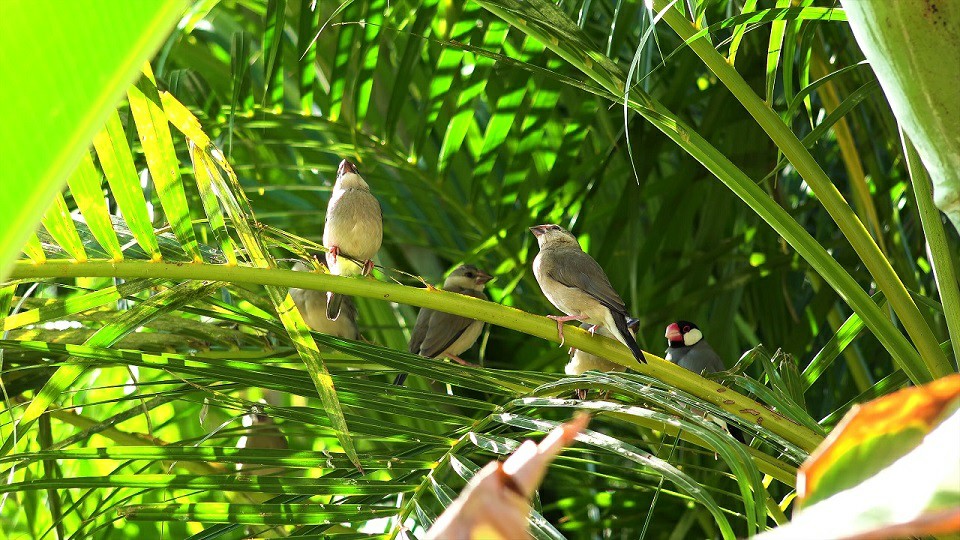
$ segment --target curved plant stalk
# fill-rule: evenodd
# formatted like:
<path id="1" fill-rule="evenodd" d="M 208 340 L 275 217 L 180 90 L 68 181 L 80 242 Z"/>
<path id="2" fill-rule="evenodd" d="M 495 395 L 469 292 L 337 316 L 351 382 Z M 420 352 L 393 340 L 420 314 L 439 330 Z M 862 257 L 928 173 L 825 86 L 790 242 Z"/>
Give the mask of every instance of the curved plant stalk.
<path id="1" fill-rule="evenodd" d="M 546 318 L 494 303 L 434 289 L 423 289 L 366 279 L 354 279 L 316 273 L 296 272 L 290 270 L 210 265 L 139 262 L 97 262 L 79 263 L 51 261 L 42 265 L 25 262 L 17 263 L 11 275 L 16 279 L 36 279 L 56 277 L 112 277 L 128 279 L 142 277 L 149 277 L 173 280 L 209 280 L 274 287 L 294 287 L 342 293 L 348 295 L 400 303 L 469 317 L 558 343 L 556 323 Z M 648 364 L 642 366 L 617 342 L 607 339 L 592 339 L 588 333 L 577 328 L 567 328 L 565 344 L 604 357 L 692 394 L 750 422 L 762 423 L 764 427 L 807 451 L 816 447 L 821 437 L 768 411 L 765 407 L 735 392 L 666 361 L 647 352 Z"/>
<path id="2" fill-rule="evenodd" d="M 960 130 L 960 96 L 955 85 L 960 77 L 960 4 L 951 1 L 905 0 L 856 0 L 843 2 L 853 34 L 877 76 L 896 118 L 915 145 L 918 153 L 933 180 L 935 204 L 950 218 L 955 228 L 960 232 Z"/>
<path id="3" fill-rule="evenodd" d="M 834 124 L 833 129 L 851 188 L 855 202 L 861 214 L 861 220 L 867 224 L 881 251 L 887 253 L 880 220 L 866 181 L 866 175 L 847 118 L 842 117 Z M 818 79 L 826 79 L 818 93 L 828 115 L 840 107 L 841 101 L 833 81 L 827 78 L 830 73 L 821 56 L 820 51 L 814 51 L 811 66 L 812 75 Z"/>
<path id="4" fill-rule="evenodd" d="M 634 90 L 629 106 L 638 112 L 713 173 L 787 241 L 863 319 L 868 327 L 913 381 L 921 382 L 933 379 L 916 350 L 852 277 L 801 225 L 773 200 L 750 178 L 717 149 L 662 105 L 647 94 Z M 541 2 L 520 3 L 512 0 L 478 0 L 484 7 L 528 34 L 540 40 L 562 57 L 601 85 L 608 93 L 607 98 L 616 101 L 622 99 L 625 79 L 618 67 L 604 55 L 592 49 L 584 34 L 553 5 Z M 557 34 L 563 34 L 564 39 L 556 38 Z"/>
<path id="5" fill-rule="evenodd" d="M 913 377 L 920 373 L 923 381 L 941 377 L 953 372 L 932 331 L 887 259 L 834 185 L 796 136 L 749 86 L 734 68 L 704 38 L 691 42 L 690 47 L 728 88 L 767 133 L 793 165 L 802 178 L 809 184 L 866 266 L 883 292 L 916 346 L 923 364 L 919 366 L 902 366 Z M 678 10 L 668 9 L 663 19 L 683 39 L 687 39 L 697 31 Z M 662 0 L 653 2 L 657 9 L 663 9 L 666 3 Z"/>
<path id="6" fill-rule="evenodd" d="M 911 141 L 906 134 L 901 131 L 902 141 L 920 218 L 927 244 L 930 260 L 940 297 L 954 354 L 954 360 L 960 370 L 960 289 L 939 211 L 934 203 L 930 180 Z"/>

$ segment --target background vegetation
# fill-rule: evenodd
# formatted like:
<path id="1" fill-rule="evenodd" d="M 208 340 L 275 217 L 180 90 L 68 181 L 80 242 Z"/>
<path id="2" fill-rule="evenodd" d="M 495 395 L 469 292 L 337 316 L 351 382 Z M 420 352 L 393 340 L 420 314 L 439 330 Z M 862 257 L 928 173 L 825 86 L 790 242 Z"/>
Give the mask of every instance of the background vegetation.
<path id="1" fill-rule="evenodd" d="M 616 2 L 347 2 L 206 0 L 192 5 L 106 122 L 26 247 L 1 295 L 4 487 L 2 518 L 7 536 L 229 538 L 276 536 L 350 538 L 420 536 L 480 465 L 570 417 L 576 407 L 597 412 L 589 430 L 553 464 L 534 504 L 533 533 L 536 538 L 742 537 L 783 522 L 792 510 L 796 468 L 853 403 L 957 371 L 957 294 L 952 269 L 960 253 L 958 232 L 937 215 L 922 167 L 904 152 L 896 121 L 839 8 L 830 2 L 674 2 L 661 17 L 637 4 Z M 546 221 L 567 225 L 604 268 L 640 322 L 639 344 L 656 355 L 665 348 L 663 329 L 676 318 L 695 320 L 732 370 L 720 376 L 730 390 L 654 359 L 642 369 L 621 349 L 571 330 L 569 342 L 639 369 L 629 374 L 562 377 L 567 349 L 557 347 L 554 323 L 535 315 L 554 313 L 529 271 L 537 247 L 526 227 Z M 338 163 L 354 159 L 383 206 L 385 236 L 377 282 L 283 271 L 321 248 L 322 216 Z M 436 307 L 493 322 L 469 357 L 485 366 L 476 370 L 403 353 L 416 306 Z M 309 334 L 283 293 L 291 285 L 341 291 L 358 297 L 362 343 Z M 489 289 L 493 301 L 528 313 L 420 289 L 463 261 L 497 274 Z M 740 425 L 756 439 L 745 448 L 700 416 L 703 408 Z M 235 464 L 266 467 L 272 475 L 236 475 Z M 389 384 L 398 370 L 413 373 L 404 389 Z M 585 403 L 570 400 L 573 388 L 596 389 Z M 241 422 L 253 406 L 271 422 Z M 288 449 L 268 442 L 282 431 Z"/>

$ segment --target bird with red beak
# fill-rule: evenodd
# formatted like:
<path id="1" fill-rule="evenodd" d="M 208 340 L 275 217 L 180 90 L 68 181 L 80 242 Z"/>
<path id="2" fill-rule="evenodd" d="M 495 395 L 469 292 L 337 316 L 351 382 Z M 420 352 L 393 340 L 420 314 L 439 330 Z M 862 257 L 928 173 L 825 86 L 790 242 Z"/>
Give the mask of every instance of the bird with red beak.
<path id="1" fill-rule="evenodd" d="M 720 357 L 703 337 L 702 332 L 696 324 L 683 320 L 679 320 L 668 325 L 665 332 L 665 336 L 668 341 L 668 348 L 665 355 L 665 359 L 686 369 L 702 375 L 722 371 L 726 368 Z M 719 424 L 741 442 L 745 442 L 744 433 L 736 426 L 728 426 L 726 422 L 711 415 L 707 415 L 707 418 Z"/>
<path id="2" fill-rule="evenodd" d="M 583 251 L 575 236 L 558 225 L 546 224 L 529 228 L 538 241 L 540 251 L 533 263 L 534 274 L 544 294 L 551 303 L 567 315 L 563 316 L 548 316 L 556 321 L 562 346 L 563 340 L 563 322 L 574 320 L 588 323 L 596 327 L 605 328 L 617 340 L 626 345 L 639 362 L 646 363 L 643 353 L 629 329 L 627 323 L 627 310 L 624 302 L 614 289 L 603 270 L 595 260 Z"/>
<path id="3" fill-rule="evenodd" d="M 447 358 L 463 365 L 472 365 L 458 356 L 470 348 L 480 336 L 484 323 L 465 317 L 424 308 L 419 313 L 413 330 L 408 348 L 411 353 L 430 358 Z M 444 281 L 443 290 L 482 299 L 488 299 L 484 291 L 486 283 L 493 279 L 491 275 L 472 265 L 463 265 L 456 268 Z M 396 377 L 394 384 L 402 386 L 408 374 L 402 373 Z"/>
<path id="4" fill-rule="evenodd" d="M 326 261 L 331 274 L 341 276 L 368 275 L 373 267 L 373 258 L 379 250 L 382 243 L 382 216 L 380 204 L 372 194 L 368 185 L 360 175 L 356 166 L 345 158 L 339 165 L 337 177 L 327 209 L 323 235 L 323 244 L 327 250 Z M 326 312 L 327 317 L 332 320 L 336 320 L 340 313 L 342 296 L 329 291 Z"/>

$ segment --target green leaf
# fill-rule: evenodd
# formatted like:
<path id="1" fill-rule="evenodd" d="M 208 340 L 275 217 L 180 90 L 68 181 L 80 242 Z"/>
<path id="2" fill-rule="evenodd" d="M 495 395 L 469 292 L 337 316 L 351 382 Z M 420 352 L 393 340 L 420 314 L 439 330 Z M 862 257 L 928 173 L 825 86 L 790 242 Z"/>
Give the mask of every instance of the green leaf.
<path id="1" fill-rule="evenodd" d="M 156 237 L 147 209 L 146 203 L 127 139 L 118 113 L 114 112 L 108 119 L 105 129 L 94 137 L 94 144 L 100 163 L 123 217 L 140 246 L 157 262 L 161 259 Z"/>
<path id="2" fill-rule="evenodd" d="M 105 201 L 99 172 L 95 168 L 90 153 L 85 153 L 73 174 L 68 180 L 68 185 L 75 202 L 91 232 L 106 252 L 116 261 L 123 261 L 123 254 Z"/>
<path id="3" fill-rule="evenodd" d="M 51 205 L 44 216 L 42 222 L 46 230 L 57 242 L 65 250 L 78 262 L 83 262 L 87 260 L 87 255 L 63 196 L 57 193 L 54 197 Z"/>
<path id="4" fill-rule="evenodd" d="M 180 244 L 196 263 L 202 261 L 192 223 L 186 196 L 179 169 L 179 163 L 170 132 L 169 127 L 149 64 L 144 66 L 144 74 L 135 85 L 128 90 L 128 99 L 150 175 L 154 183 L 165 214 Z"/>
<path id="5" fill-rule="evenodd" d="M 0 279 L 6 277 L 11 262 L 35 227 L 43 211 L 74 169 L 94 136 L 113 109 L 139 68 L 156 49 L 167 35 L 185 6 L 183 1 L 132 6 L 121 0 L 108 0 L 92 10 L 85 4 L 36 4 L 20 1 L 5 6 L 0 28 L 0 88 L 5 89 L 0 104 L 0 114 L 13 129 L 5 130 L 1 143 L 7 157 L 0 172 L 5 192 L 0 201 L 0 213 L 10 225 L 3 227 L 0 236 Z M 42 35 L 35 32 L 41 25 L 44 30 Z M 33 73 L 31 77 L 22 77 L 22 73 Z"/>

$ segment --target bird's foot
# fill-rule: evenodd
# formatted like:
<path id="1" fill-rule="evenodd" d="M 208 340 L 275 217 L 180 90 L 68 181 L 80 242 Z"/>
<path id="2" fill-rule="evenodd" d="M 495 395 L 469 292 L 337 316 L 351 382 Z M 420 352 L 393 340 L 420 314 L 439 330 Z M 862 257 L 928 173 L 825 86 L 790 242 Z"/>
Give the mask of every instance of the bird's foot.
<path id="1" fill-rule="evenodd" d="M 447 354 L 447 358 L 463 366 L 473 367 L 477 367 L 477 365 L 462 359 L 455 355 Z"/>
<path id="2" fill-rule="evenodd" d="M 362 274 L 365 278 L 367 276 L 371 273 L 374 266 L 374 262 L 369 259 L 364 262 L 362 270 Z"/>
<path id="3" fill-rule="evenodd" d="M 563 330 L 563 323 L 574 320 L 582 320 L 584 316 L 578 315 L 568 315 L 564 316 L 548 315 L 547 317 L 557 322 L 558 334 L 560 341 L 560 346 L 563 346 L 565 340 Z"/>
<path id="4" fill-rule="evenodd" d="M 585 389 L 577 389 L 573 392 L 575 393 L 575 398 L 581 400 L 586 400 L 588 391 Z"/>
<path id="5" fill-rule="evenodd" d="M 335 245 L 330 248 L 329 249 L 329 253 L 332 257 L 334 265 L 337 261 L 337 259 L 340 251 L 338 246 Z"/>

